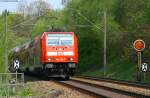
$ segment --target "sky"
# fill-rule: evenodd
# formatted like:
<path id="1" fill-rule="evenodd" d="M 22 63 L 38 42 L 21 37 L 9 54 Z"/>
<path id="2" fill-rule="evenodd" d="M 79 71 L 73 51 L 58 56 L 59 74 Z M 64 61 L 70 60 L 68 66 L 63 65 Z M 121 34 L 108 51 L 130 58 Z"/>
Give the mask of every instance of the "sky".
<path id="1" fill-rule="evenodd" d="M 10 11 L 11 12 L 16 12 L 17 10 L 18 2 L 25 2 L 25 1 L 29 3 L 33 1 L 36 1 L 34 0 L 0 0 L 0 13 L 6 9 Z M 62 0 L 47 0 L 45 1 L 49 1 L 48 2 L 51 6 L 53 9 L 58 9 L 62 8 L 61 1 Z M 19 1 L 17 2 L 5 2 L 7 1 Z"/>

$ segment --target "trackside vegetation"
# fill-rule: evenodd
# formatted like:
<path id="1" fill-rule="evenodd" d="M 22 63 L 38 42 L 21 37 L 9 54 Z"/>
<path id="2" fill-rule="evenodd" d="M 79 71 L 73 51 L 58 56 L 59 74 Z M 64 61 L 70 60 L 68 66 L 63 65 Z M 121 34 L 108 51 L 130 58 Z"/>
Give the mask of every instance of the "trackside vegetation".
<path id="1" fill-rule="evenodd" d="M 78 74 L 86 76 L 104 77 L 103 73 L 104 69 L 103 64 L 103 58 L 104 50 L 103 52 L 104 44 L 103 46 L 104 40 L 103 42 L 104 36 L 104 12 L 106 12 L 107 40 L 107 54 L 106 77 L 118 79 L 135 81 L 136 77 L 137 55 L 136 51 L 133 48 L 133 44 L 134 40 L 141 38 L 145 41 L 146 45 L 145 49 L 142 53 L 142 61 L 150 65 L 150 0 L 69 0 L 62 6 L 65 6 L 61 9 L 54 10 L 43 0 L 37 0 L 36 2 L 40 4 L 40 6 L 46 6 L 41 10 L 34 11 L 36 8 L 32 8 L 33 2 L 28 5 L 24 4 L 20 5 L 19 13 L 11 13 L 10 11 L 7 17 L 8 25 L 7 35 L 8 39 L 7 44 L 7 49 L 9 50 L 18 45 L 21 45 L 26 42 L 29 41 L 44 31 L 55 28 L 60 28 L 66 31 L 75 31 L 78 37 L 79 49 L 79 70 Z M 0 40 L 0 72 L 4 72 L 5 66 L 5 48 L 6 43 L 5 39 L 6 35 L 5 30 L 5 13 L 0 14 L 0 35 L 1 33 Z M 150 70 L 146 73 L 145 82 L 150 83 Z M 26 8 L 21 5 L 27 6 L 28 9 L 25 9 L 21 10 L 21 8 Z M 39 3 L 43 1 L 45 3 Z M 23 13 L 24 10 L 27 12 Z"/>
<path id="2" fill-rule="evenodd" d="M 26 96 L 35 96 L 37 94 L 34 94 L 30 88 L 25 88 L 27 89 L 19 89 L 18 91 L 14 92 L 11 91 L 13 90 L 4 90 L 6 89 L 1 90 L 0 95 L 3 96 L 23 96 L 21 97 Z"/>

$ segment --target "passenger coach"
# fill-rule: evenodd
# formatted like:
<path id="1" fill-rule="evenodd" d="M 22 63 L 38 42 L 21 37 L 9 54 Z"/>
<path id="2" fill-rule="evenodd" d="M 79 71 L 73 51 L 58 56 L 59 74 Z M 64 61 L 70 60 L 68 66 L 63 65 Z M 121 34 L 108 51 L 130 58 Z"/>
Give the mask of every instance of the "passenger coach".
<path id="1" fill-rule="evenodd" d="M 31 72 L 37 74 L 42 74 L 49 77 L 50 76 L 59 77 L 63 77 L 68 79 L 69 77 L 70 76 L 75 74 L 78 64 L 78 45 L 77 38 L 74 32 L 45 32 L 43 33 L 30 42 L 28 42 L 21 46 L 12 49 L 9 55 L 9 70 L 12 71 L 14 70 L 13 65 L 13 61 L 17 59 L 18 60 L 20 61 L 20 67 L 18 71 L 29 72 Z"/>

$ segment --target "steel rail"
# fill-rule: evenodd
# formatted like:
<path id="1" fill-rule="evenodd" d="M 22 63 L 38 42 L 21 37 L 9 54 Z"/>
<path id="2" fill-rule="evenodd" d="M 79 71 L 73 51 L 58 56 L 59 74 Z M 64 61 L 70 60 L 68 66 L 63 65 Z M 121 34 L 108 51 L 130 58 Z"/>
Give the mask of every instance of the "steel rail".
<path id="1" fill-rule="evenodd" d="M 54 82 L 62 85 L 67 86 L 72 89 L 74 89 L 82 93 L 84 93 L 94 97 L 95 98 L 150 98 L 149 96 L 144 95 L 134 92 L 126 91 L 110 87 L 104 85 L 100 85 L 89 82 L 83 81 L 78 80 L 80 79 L 72 79 L 75 77 L 71 77 L 70 80 L 66 81 L 62 81 L 62 79 L 54 78 L 50 79 L 50 81 L 54 81 Z M 101 79 L 94 78 L 88 77 L 80 77 L 80 78 L 89 80 L 89 81 L 91 80 L 96 81 L 100 81 L 102 80 Z M 117 80 L 114 82 L 111 79 L 111 83 L 115 83 L 117 84 L 118 82 Z M 106 82 L 106 81 L 108 82 L 107 80 L 105 81 L 104 80 L 103 78 L 102 81 L 105 82 Z"/>
<path id="2" fill-rule="evenodd" d="M 71 78 L 72 81 L 74 81 L 90 85 L 97 87 L 100 87 L 105 89 L 110 90 L 121 93 L 127 95 L 138 98 L 149 98 L 150 97 L 149 94 L 147 95 L 135 92 L 128 91 L 120 89 L 109 87 L 105 85 L 100 85 L 93 83 L 91 83 L 83 81 L 78 80 Z M 90 80 L 93 80 L 99 82 L 113 83 L 121 85 L 123 85 L 131 87 L 137 87 L 141 88 L 139 87 L 144 88 L 150 90 L 149 87 L 148 88 L 146 84 L 142 85 L 144 84 L 137 84 L 132 82 L 128 83 L 127 82 L 127 81 L 120 80 L 122 81 L 120 82 L 119 80 L 115 80 L 115 81 L 112 79 L 105 79 L 107 78 L 103 79 L 105 78 L 101 79 L 88 77 L 84 77 L 79 76 L 75 78 L 78 78 Z"/>
<path id="3" fill-rule="evenodd" d="M 135 82 L 131 81 L 124 80 L 120 80 L 109 78 L 99 78 L 95 77 L 83 76 L 74 76 L 77 78 L 81 78 L 90 80 L 101 81 L 105 82 L 112 83 L 120 84 L 129 86 L 142 88 L 146 89 L 150 89 L 150 84 L 138 82 L 136 80 Z"/>
<path id="4" fill-rule="evenodd" d="M 138 94 L 134 94 L 130 92 L 127 92 L 111 88 L 98 85 L 85 82 L 81 81 L 77 81 L 77 80 L 70 79 L 69 81 L 55 81 L 55 82 L 63 85 L 66 86 L 71 87 L 69 88 L 75 89 L 79 91 L 87 94 L 92 96 L 96 96 L 96 98 L 148 98 L 147 96 L 143 96 L 142 94 L 142 96 Z"/>

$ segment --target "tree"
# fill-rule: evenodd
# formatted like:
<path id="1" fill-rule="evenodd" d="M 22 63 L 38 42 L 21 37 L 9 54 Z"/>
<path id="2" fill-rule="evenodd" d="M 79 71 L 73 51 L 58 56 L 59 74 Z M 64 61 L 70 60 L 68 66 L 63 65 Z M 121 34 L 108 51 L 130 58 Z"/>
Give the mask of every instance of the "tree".
<path id="1" fill-rule="evenodd" d="M 48 12 L 51 8 L 49 4 L 47 4 L 49 3 L 44 0 L 37 0 L 35 1 L 30 3 L 27 7 L 26 12 L 28 15 L 35 16 L 39 16 L 43 14 L 44 13 Z"/>
<path id="2" fill-rule="evenodd" d="M 140 27 L 140 26 L 144 25 L 146 21 L 144 20 L 147 18 L 144 18 L 145 14 L 145 11 L 146 9 L 148 13 L 148 9 L 146 7 L 150 6 L 149 0 L 117 0 L 117 3 L 115 5 L 115 12 L 114 10 L 115 19 L 123 28 L 129 30 L 133 30 Z M 147 13 L 146 16 L 148 15 Z"/>
<path id="3" fill-rule="evenodd" d="M 79 60 L 79 65 L 82 66 L 83 69 L 91 67 L 91 65 L 95 65 L 91 68 L 93 68 L 99 65 L 103 65 L 103 36 L 104 32 L 103 31 L 104 23 L 103 12 L 107 10 L 108 15 L 107 19 L 108 23 L 107 22 L 108 28 L 108 35 L 106 36 L 110 36 L 109 39 L 111 41 L 107 42 L 111 45 L 113 44 L 115 48 L 115 46 L 117 41 L 116 38 L 121 34 L 116 31 L 119 31 L 119 27 L 118 23 L 114 20 L 114 16 L 113 16 L 111 11 L 112 11 L 113 4 L 115 3 L 115 0 L 108 1 L 104 0 L 96 0 L 92 1 L 90 0 L 86 0 L 86 2 L 83 0 L 70 0 L 64 9 L 64 15 L 62 20 L 68 31 L 74 31 L 78 35 L 79 43 L 79 55 L 80 53 Z M 111 55 L 114 55 L 117 51 L 115 53 L 111 52 Z M 103 67 L 101 66 L 100 66 L 98 67 Z"/>

